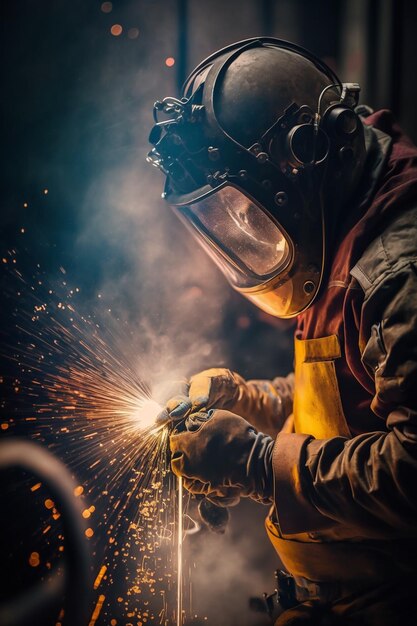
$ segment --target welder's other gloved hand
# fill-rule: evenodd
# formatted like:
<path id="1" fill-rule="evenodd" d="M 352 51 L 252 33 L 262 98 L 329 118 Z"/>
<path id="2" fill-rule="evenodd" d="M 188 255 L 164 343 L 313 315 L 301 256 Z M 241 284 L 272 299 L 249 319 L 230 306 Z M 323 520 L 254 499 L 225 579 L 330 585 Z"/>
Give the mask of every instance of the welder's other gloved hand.
<path id="1" fill-rule="evenodd" d="M 247 381 L 238 374 L 228 369 L 218 368 L 212 368 L 201 372 L 191 377 L 188 388 L 188 395 L 178 395 L 169 400 L 164 410 L 157 418 L 157 422 L 162 423 L 182 419 L 190 414 L 211 409 L 227 409 L 251 421 L 257 428 L 275 436 L 292 410 L 293 382 L 293 375 L 272 380 L 257 380 Z"/>
<path id="2" fill-rule="evenodd" d="M 272 499 L 272 452 L 275 441 L 270 437 L 259 432 L 242 417 L 226 410 L 211 410 L 207 413 L 200 412 L 189 416 L 185 421 L 186 431 L 172 434 L 170 438 L 171 464 L 173 472 L 184 479 L 184 485 L 192 494 L 202 494 L 216 504 L 223 506 L 232 506 L 238 503 L 241 497 L 249 497 L 264 503 L 269 503 Z"/>

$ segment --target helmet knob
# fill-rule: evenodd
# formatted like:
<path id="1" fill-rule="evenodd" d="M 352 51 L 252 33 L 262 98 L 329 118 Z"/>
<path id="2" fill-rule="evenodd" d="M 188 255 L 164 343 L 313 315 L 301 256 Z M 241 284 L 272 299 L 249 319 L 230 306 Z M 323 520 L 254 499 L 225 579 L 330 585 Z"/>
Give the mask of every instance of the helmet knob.
<path id="1" fill-rule="evenodd" d="M 357 116 L 354 111 L 345 107 L 335 107 L 329 111 L 326 121 L 326 129 L 330 134 L 339 138 L 351 138 L 358 131 L 359 121 Z"/>
<path id="2" fill-rule="evenodd" d="M 289 165 L 295 168 L 302 167 L 311 164 L 315 164 L 323 162 L 327 157 L 329 150 L 329 142 L 326 133 L 320 128 L 316 131 L 312 123 L 298 125 L 292 128 L 288 134 L 286 139 L 287 149 L 287 156 Z"/>

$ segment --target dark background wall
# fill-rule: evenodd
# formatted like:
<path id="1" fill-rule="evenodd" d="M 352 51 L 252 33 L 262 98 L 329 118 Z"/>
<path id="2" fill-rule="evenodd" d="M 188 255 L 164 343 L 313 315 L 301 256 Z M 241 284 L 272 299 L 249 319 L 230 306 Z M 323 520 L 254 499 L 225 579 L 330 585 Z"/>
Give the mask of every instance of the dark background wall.
<path id="1" fill-rule="evenodd" d="M 7 0 L 2 3 L 2 110 L 0 236 L 1 256 L 9 259 L 10 251 L 18 251 L 21 273 L 33 277 L 40 267 L 44 280 L 55 286 L 62 267 L 69 282 L 79 288 L 78 306 L 83 311 L 109 310 L 128 327 L 126 345 L 139 334 L 137 356 L 153 385 L 177 370 L 183 376 L 212 365 L 226 365 L 249 377 L 271 377 L 291 370 L 291 325 L 258 313 L 229 289 L 222 277 L 193 244 L 160 199 L 162 177 L 145 163 L 153 102 L 160 97 L 178 94 L 180 84 L 194 65 L 215 50 L 231 42 L 260 34 L 288 39 L 309 48 L 334 68 L 343 80 L 362 84 L 362 100 L 375 108 L 390 107 L 411 136 L 417 140 L 417 84 L 415 78 L 417 4 L 411 0 L 117 0 L 112 4 L 86 0 Z M 265 511 L 245 503 L 234 515 L 228 534 L 223 537 L 202 536 L 189 549 L 198 570 L 195 576 L 195 608 L 213 624 L 246 624 L 264 623 L 246 612 L 247 598 L 273 588 L 272 571 L 278 564 L 264 536 L 261 522 Z M 1 322 L 4 340 L 0 373 L 4 382 L 2 438 L 16 434 L 29 438 L 33 435 L 30 424 L 20 421 L 13 395 L 7 389 L 20 374 L 18 366 L 9 359 L 16 334 L 14 312 L 30 307 L 29 300 L 2 299 Z M 10 512 L 3 535 L 5 558 L 17 563 L 22 539 L 10 530 L 14 515 Z M 108 594 L 106 618 L 125 619 L 114 592 Z M 2 266 L 2 286 L 7 294 L 15 289 L 9 263 Z M 65 459 L 65 441 L 54 435 L 54 452 Z M 79 480 L 93 480 L 81 462 L 76 469 Z M 20 569 L 14 588 L 24 585 L 25 573 Z M 101 544 L 97 538 L 95 558 L 100 561 Z M 33 513 L 31 531 L 36 527 L 37 514 Z M 30 279 L 24 289 L 31 291 Z"/>

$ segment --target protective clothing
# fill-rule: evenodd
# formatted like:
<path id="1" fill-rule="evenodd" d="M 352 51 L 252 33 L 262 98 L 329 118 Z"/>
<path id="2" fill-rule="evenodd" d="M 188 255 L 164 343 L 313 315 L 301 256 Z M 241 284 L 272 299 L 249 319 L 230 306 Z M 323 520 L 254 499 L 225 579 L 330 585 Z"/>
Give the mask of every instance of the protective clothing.
<path id="1" fill-rule="evenodd" d="M 274 437 L 282 427 L 292 408 L 293 384 L 293 374 L 283 377 L 278 377 L 271 381 L 267 380 L 251 380 L 247 381 L 235 372 L 222 368 L 212 368 L 201 372 L 191 377 L 188 386 L 188 394 L 175 396 L 168 401 L 165 408 L 157 418 L 157 422 L 162 423 L 184 419 L 189 414 L 214 408 L 219 409 L 226 409 L 239 415 L 251 422 L 257 429 Z"/>
<path id="2" fill-rule="evenodd" d="M 415 580 L 417 557 L 417 313 L 417 150 L 393 123 L 389 112 L 380 112 L 367 118 L 369 140 L 374 141 L 362 186 L 363 193 L 339 231 L 339 239 L 325 290 L 320 300 L 299 318 L 295 341 L 294 433 L 278 434 L 273 453 L 275 506 L 267 522 L 268 533 L 286 568 L 299 581 L 308 580 L 319 588 L 333 588 L 333 597 L 327 597 L 327 612 L 344 623 L 388 626 L 417 624 L 417 610 L 412 603 L 411 581 Z M 298 623 L 284 613 L 276 624 Z M 326 394 L 316 393 L 324 387 Z"/>
<path id="3" fill-rule="evenodd" d="M 167 175 L 164 197 L 223 272 L 233 287 L 265 311 L 279 317 L 293 317 L 310 306 L 318 293 L 325 268 L 326 249 L 332 225 L 342 206 L 353 192 L 361 175 L 365 156 L 363 126 L 354 110 L 360 90 L 358 84 L 342 84 L 332 70 L 309 52 L 290 43 L 270 38 L 258 38 L 237 43 L 216 53 L 201 63 L 187 79 L 182 99 L 168 98 L 155 104 L 154 112 L 156 124 L 149 138 L 154 147 L 147 158 Z M 166 114 L 168 119 L 160 121 L 160 113 Z"/>
<path id="4" fill-rule="evenodd" d="M 299 606 L 284 612 L 278 620 L 277 626 L 304 622 L 374 626 L 414 626 L 417 622 L 417 610 L 411 602 L 417 559 L 417 308 L 417 150 L 394 124 L 389 112 L 380 112 L 365 119 L 368 146 L 366 172 L 353 205 L 337 234 L 338 240 L 325 288 L 320 299 L 299 317 L 295 340 L 295 375 L 292 432 L 281 432 L 276 439 L 271 460 L 274 479 L 274 505 L 266 523 L 268 534 L 288 572 L 293 574 L 296 585 L 311 594 Z"/>
<path id="5" fill-rule="evenodd" d="M 272 495 L 271 455 L 274 441 L 271 437 L 257 432 L 255 428 L 240 416 L 224 410 L 211 410 L 207 413 L 195 413 L 186 419 L 184 431 L 172 434 L 170 438 L 171 466 L 174 473 L 184 478 L 184 486 L 194 494 L 203 494 L 211 501 L 222 506 L 232 506 L 237 504 L 241 497 L 248 497 L 267 503 L 271 501 Z"/>
<path id="6" fill-rule="evenodd" d="M 173 114 L 151 137 L 155 146 L 150 158 L 167 173 L 166 198 L 211 254 L 235 288 L 265 310 L 282 318 L 298 315 L 295 342 L 295 377 L 292 425 L 278 434 L 271 455 L 261 455 L 266 477 L 273 470 L 273 507 L 266 523 L 269 535 L 287 571 L 293 575 L 301 605 L 283 613 L 276 624 L 333 623 L 372 626 L 416 626 L 417 611 L 411 591 L 417 568 L 417 150 L 394 123 L 389 112 L 380 112 L 360 121 L 353 109 L 357 99 L 357 87 L 341 85 L 331 71 L 303 50 L 271 40 L 251 40 L 219 52 L 197 68 L 188 81 L 182 101 L 167 100 L 156 108 Z M 193 470 L 202 491 L 213 472 L 197 430 L 193 441 Z M 225 486 L 219 473 L 212 482 L 220 499 Z M 248 440 L 233 420 L 238 433 L 247 459 Z M 217 429 L 203 443 L 217 442 Z M 233 474 L 233 467 L 225 466 L 226 482 Z M 241 458 L 236 454 L 239 471 L 239 480 L 243 475 Z M 243 495 L 254 487 L 245 480 Z M 228 440 L 226 431 L 218 440 Z M 177 470 L 187 472 L 186 464 Z"/>

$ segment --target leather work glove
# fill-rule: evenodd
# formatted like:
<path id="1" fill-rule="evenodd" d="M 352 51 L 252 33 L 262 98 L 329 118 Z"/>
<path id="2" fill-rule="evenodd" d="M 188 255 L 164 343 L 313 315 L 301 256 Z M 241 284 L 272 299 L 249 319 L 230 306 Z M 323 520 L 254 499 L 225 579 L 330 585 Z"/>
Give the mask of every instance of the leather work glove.
<path id="1" fill-rule="evenodd" d="M 267 380 L 255 380 L 247 381 L 238 374 L 228 369 L 212 368 L 201 372 L 191 377 L 188 387 L 188 395 L 177 395 L 170 399 L 157 419 L 157 423 L 174 422 L 183 419 L 190 414 L 211 409 L 228 409 L 249 420 L 258 428 L 274 436 L 278 433 L 287 417 L 292 410 L 293 382 L 293 373 L 284 378 L 277 378 L 271 381 Z"/>
<path id="2" fill-rule="evenodd" d="M 175 475 L 183 477 L 185 488 L 192 493 L 206 496 L 212 502 L 223 507 L 236 505 L 242 497 L 248 497 L 264 503 L 270 503 L 272 499 L 272 452 L 275 441 L 270 437 L 259 432 L 242 417 L 226 410 L 211 410 L 207 413 L 200 412 L 189 416 L 185 421 L 185 431 L 175 432 L 170 436 L 171 466 Z"/>

